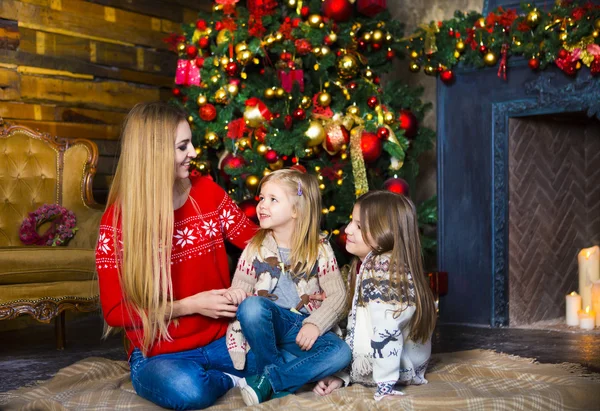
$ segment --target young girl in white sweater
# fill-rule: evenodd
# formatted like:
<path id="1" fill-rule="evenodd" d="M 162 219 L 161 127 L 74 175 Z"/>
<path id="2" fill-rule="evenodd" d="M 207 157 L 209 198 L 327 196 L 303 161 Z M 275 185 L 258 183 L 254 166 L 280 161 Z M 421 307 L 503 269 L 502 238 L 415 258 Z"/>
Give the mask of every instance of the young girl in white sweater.
<path id="1" fill-rule="evenodd" d="M 349 278 L 349 312 L 346 341 L 352 350 L 352 362 L 348 370 L 320 380 L 313 391 L 320 395 L 326 395 L 338 388 L 351 382 L 378 386 L 374 398 L 378 400 L 389 395 L 403 395 L 394 387 L 397 383 L 404 385 L 428 383 L 424 377 L 431 352 L 431 336 L 436 322 L 436 312 L 433 295 L 423 272 L 420 241 L 415 207 L 407 197 L 387 191 L 371 191 L 360 197 L 354 206 L 351 223 L 346 228 L 346 250 L 356 256 L 351 267 Z"/>

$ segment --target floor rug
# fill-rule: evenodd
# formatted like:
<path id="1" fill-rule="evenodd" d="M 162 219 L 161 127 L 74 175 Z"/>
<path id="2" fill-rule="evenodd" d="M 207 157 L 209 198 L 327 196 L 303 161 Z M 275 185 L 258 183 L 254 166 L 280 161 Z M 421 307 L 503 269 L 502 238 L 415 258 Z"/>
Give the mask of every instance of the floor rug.
<path id="1" fill-rule="evenodd" d="M 373 401 L 373 389 L 357 385 L 338 390 L 326 397 L 320 397 L 307 390 L 298 394 L 270 401 L 252 409 L 266 410 L 378 410 L 600 410 L 600 374 L 589 374 L 580 366 L 573 364 L 540 364 L 530 359 L 506 355 L 484 350 L 471 350 L 452 353 L 434 354 L 426 377 L 430 384 L 403 388 L 404 396 L 384 399 L 378 402 Z M 0 410 L 47 410 L 51 411 L 80 410 L 90 411 L 121 410 L 160 410 L 161 408 L 137 396 L 132 388 L 127 362 L 90 357 L 60 370 L 53 378 L 30 387 L 26 387 L 0 394 Z M 208 410 L 232 410 L 244 408 L 239 390 L 235 387 Z"/>

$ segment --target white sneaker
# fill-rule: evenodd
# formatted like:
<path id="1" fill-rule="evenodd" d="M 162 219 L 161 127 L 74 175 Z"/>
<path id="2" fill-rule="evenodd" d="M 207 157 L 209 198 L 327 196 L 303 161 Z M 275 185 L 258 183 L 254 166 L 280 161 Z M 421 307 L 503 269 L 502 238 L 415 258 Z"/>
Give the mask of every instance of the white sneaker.
<path id="1" fill-rule="evenodd" d="M 237 387 L 242 387 L 241 382 L 243 379 L 244 381 L 244 385 L 246 385 L 245 381 L 246 380 L 242 378 L 228 373 L 223 373 L 225 374 L 231 378 L 234 385 L 232 386 Z"/>

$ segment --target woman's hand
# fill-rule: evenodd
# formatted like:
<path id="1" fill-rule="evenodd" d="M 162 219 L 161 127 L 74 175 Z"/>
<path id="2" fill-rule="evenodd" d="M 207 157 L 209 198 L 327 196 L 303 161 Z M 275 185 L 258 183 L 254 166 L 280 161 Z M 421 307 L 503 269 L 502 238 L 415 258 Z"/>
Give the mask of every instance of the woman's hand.
<path id="1" fill-rule="evenodd" d="M 244 290 L 237 288 L 231 288 L 227 290 L 227 291 L 224 295 L 231 303 L 237 306 L 248 296 L 246 292 Z"/>
<path id="2" fill-rule="evenodd" d="M 307 351 L 311 349 L 314 343 L 320 334 L 319 330 L 317 326 L 313 324 L 308 323 L 303 325 L 303 326 L 297 335 L 296 340 L 297 345 L 303 350 Z"/>
<path id="3" fill-rule="evenodd" d="M 333 376 L 329 376 L 319 380 L 313 389 L 313 392 L 321 396 L 324 396 L 329 394 L 334 390 L 339 388 L 343 386 L 343 380 L 337 377 Z"/>
<path id="4" fill-rule="evenodd" d="M 197 314 L 216 319 L 221 318 L 234 318 L 238 307 L 232 303 L 224 294 L 229 290 L 225 289 L 219 289 L 217 290 L 204 291 L 177 301 L 173 302 L 173 312 L 172 319 L 186 315 Z"/>

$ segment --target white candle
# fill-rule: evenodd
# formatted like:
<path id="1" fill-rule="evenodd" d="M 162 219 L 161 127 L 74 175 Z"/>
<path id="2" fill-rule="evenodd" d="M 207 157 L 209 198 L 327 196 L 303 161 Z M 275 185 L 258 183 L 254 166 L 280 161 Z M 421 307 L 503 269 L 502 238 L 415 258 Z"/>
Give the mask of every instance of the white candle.
<path id="1" fill-rule="evenodd" d="M 600 281 L 595 281 L 592 287 L 592 310 L 595 311 L 596 315 L 596 326 L 600 328 Z"/>
<path id="2" fill-rule="evenodd" d="M 581 329 L 588 330 L 592 330 L 595 326 L 595 313 L 594 311 L 590 311 L 590 307 L 588 306 L 587 306 L 585 311 L 580 311 L 579 314 L 579 326 Z"/>
<path id="3" fill-rule="evenodd" d="M 569 326 L 579 326 L 579 318 L 578 314 L 582 307 L 581 302 L 581 296 L 575 292 L 566 295 L 566 324 Z"/>
<path id="4" fill-rule="evenodd" d="M 597 245 L 592 247 L 581 250 L 578 255 L 579 275 L 579 293 L 582 298 L 582 303 L 583 307 L 592 306 L 592 296 L 591 289 L 594 282 L 600 279 L 600 249 Z"/>

